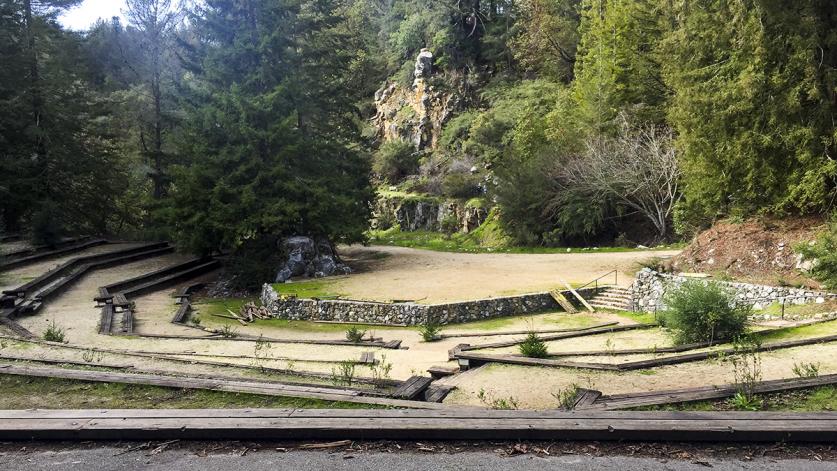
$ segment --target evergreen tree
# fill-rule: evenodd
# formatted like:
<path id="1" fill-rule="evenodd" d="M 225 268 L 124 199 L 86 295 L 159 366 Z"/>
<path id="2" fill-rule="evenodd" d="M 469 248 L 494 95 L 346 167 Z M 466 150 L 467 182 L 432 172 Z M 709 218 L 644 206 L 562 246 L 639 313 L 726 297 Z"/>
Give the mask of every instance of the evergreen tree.
<path id="1" fill-rule="evenodd" d="M 287 0 L 279 2 L 264 0 L 209 0 L 199 7 L 191 21 L 199 44 L 196 51 L 202 69 L 190 83 L 193 106 L 188 109 L 179 149 L 189 163 L 176 169 L 170 199 L 163 213 L 184 245 L 198 252 L 235 248 L 250 240 L 300 234 L 329 237 L 333 241 L 352 242 L 362 240 L 368 222 L 371 193 L 368 181 L 369 163 L 354 143 L 358 135 L 352 105 L 357 99 L 349 73 L 356 51 L 344 49 L 350 43 L 334 0 Z"/>

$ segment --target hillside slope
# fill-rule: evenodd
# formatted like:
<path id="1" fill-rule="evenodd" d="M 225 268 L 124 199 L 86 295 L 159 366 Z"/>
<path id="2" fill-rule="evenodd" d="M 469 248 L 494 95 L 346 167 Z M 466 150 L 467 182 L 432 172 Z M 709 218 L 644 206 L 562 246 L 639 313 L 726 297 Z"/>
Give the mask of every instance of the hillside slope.
<path id="1" fill-rule="evenodd" d="M 725 220 L 717 223 L 709 229 L 701 233 L 676 257 L 671 262 L 671 268 L 676 271 L 684 271 L 709 273 L 719 277 L 729 277 L 737 280 L 771 284 L 802 284 L 813 287 L 819 287 L 815 281 L 804 275 L 804 264 L 794 249 L 798 244 L 807 243 L 815 239 L 817 233 L 824 229 L 824 221 L 820 218 L 809 217 L 805 218 L 771 219 L 753 219 L 738 224 Z"/>

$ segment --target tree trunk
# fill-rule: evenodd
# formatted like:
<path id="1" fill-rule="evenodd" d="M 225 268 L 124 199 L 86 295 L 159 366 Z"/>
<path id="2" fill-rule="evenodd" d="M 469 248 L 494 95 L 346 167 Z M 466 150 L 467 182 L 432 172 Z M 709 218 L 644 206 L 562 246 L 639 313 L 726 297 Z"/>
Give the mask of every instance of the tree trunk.
<path id="1" fill-rule="evenodd" d="M 33 17 L 31 0 L 24 0 L 24 10 L 27 45 L 28 49 L 30 72 L 29 82 L 31 89 L 32 117 L 35 130 L 35 144 L 34 149 L 37 163 L 40 168 L 40 189 L 44 196 L 48 197 L 50 192 L 49 177 L 49 168 L 45 143 L 42 132 L 43 116 L 43 99 L 40 87 L 40 77 L 39 66 L 36 48 L 36 40 L 33 25 Z"/>

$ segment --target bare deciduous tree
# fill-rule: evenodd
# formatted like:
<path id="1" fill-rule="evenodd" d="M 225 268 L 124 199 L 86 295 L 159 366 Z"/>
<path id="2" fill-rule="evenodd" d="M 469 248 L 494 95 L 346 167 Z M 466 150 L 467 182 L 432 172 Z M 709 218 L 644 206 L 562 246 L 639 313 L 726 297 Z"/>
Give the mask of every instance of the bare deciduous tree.
<path id="1" fill-rule="evenodd" d="M 650 221 L 662 240 L 668 235 L 670 218 L 675 205 L 680 197 L 679 186 L 681 173 L 679 168 L 673 143 L 674 137 L 670 128 L 648 124 L 635 126 L 624 116 L 620 116 L 619 134 L 615 138 L 598 136 L 589 140 L 583 153 L 565 164 L 558 171 L 559 186 L 582 192 L 592 197 L 612 199 L 632 209 Z"/>

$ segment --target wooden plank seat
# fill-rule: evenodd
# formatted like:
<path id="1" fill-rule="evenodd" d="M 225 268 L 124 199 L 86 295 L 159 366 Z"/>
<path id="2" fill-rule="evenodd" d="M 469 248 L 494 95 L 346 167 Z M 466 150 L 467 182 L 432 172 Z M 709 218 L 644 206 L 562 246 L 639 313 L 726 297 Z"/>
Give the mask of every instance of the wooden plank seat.
<path id="1" fill-rule="evenodd" d="M 426 370 L 431 376 L 435 380 L 454 375 L 459 371 L 455 368 L 446 367 L 438 366 L 434 366 Z"/>
<path id="2" fill-rule="evenodd" d="M 394 398 L 408 400 L 413 400 L 423 394 L 426 389 L 432 384 L 432 378 L 420 376 L 412 376 L 394 391 L 391 396 Z"/>

